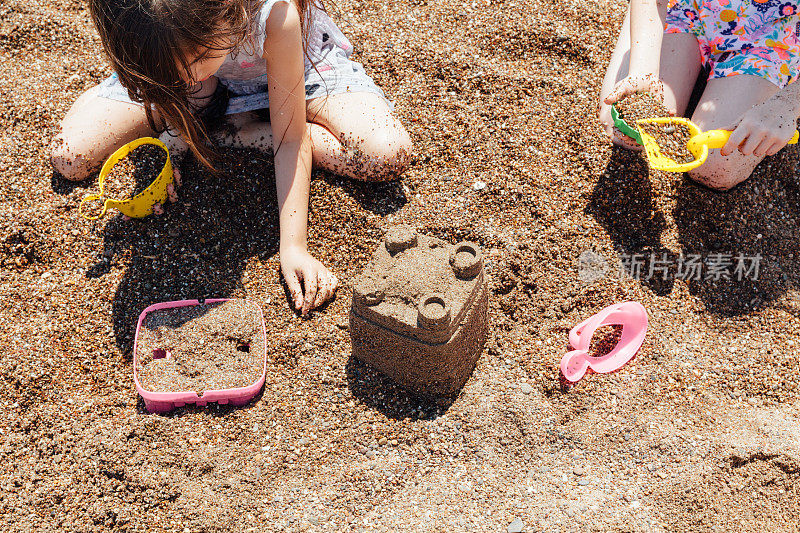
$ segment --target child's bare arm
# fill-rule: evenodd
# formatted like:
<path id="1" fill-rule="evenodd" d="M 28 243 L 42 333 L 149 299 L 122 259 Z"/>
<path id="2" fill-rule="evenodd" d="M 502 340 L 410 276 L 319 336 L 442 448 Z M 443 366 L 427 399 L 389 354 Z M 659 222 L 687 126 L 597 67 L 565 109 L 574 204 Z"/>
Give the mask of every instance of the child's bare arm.
<path id="1" fill-rule="evenodd" d="M 663 40 L 664 24 L 663 20 L 666 13 L 666 0 L 633 0 L 631 4 L 631 49 L 629 75 L 634 76 L 643 76 L 649 74 L 659 75 L 661 45 Z"/>
<path id="2" fill-rule="evenodd" d="M 632 0 L 630 10 L 630 33 L 631 45 L 629 63 L 629 75 L 618 83 L 606 98 L 605 103 L 612 104 L 630 94 L 647 91 L 659 96 L 663 96 L 663 88 L 659 78 L 661 48 L 667 7 L 667 0 Z"/>
<path id="3" fill-rule="evenodd" d="M 330 298 L 335 291 L 338 282 L 333 274 L 307 252 L 307 227 L 309 192 L 312 161 L 312 148 L 306 121 L 306 108 L 304 78 L 304 66 L 300 20 L 295 4 L 282 2 L 275 5 L 267 21 L 265 50 L 274 152 L 275 170 L 279 210 L 281 267 L 296 307 L 304 314 Z M 302 280 L 305 291 L 301 289 Z"/>

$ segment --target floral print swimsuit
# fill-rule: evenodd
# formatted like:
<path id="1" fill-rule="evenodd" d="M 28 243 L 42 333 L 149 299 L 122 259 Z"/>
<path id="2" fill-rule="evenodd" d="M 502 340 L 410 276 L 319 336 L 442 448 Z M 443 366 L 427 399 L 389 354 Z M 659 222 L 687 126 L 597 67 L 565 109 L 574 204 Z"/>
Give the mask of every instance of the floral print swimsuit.
<path id="1" fill-rule="evenodd" d="M 698 39 L 702 61 L 710 70 L 709 79 L 745 74 L 761 76 L 781 88 L 796 80 L 800 72 L 800 39 L 798 35 L 800 0 L 670 0 L 665 27 L 665 33 L 692 33 Z"/>

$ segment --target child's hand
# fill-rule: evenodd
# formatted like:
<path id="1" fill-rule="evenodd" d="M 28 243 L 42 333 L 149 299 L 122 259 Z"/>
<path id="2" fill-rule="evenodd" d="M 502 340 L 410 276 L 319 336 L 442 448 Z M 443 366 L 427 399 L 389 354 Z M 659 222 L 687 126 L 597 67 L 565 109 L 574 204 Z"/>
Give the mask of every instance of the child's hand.
<path id="1" fill-rule="evenodd" d="M 312 256 L 305 248 L 297 247 L 291 247 L 280 251 L 281 268 L 292 298 L 295 309 L 299 310 L 304 317 L 309 311 L 321 305 L 334 295 L 338 286 L 338 278 L 319 261 Z"/>
<path id="2" fill-rule="evenodd" d="M 177 202 L 178 199 L 176 187 L 180 187 L 181 183 L 180 171 L 176 166 L 173 170 L 174 180 L 174 184 L 167 185 L 167 200 L 170 202 Z M 153 206 L 153 210 L 156 215 L 160 215 L 164 213 L 163 206 L 161 203 L 157 203 Z"/>
<path id="3" fill-rule="evenodd" d="M 794 134 L 796 125 L 796 120 L 793 114 L 772 101 L 768 100 L 761 104 L 754 106 L 744 114 L 739 123 L 734 127 L 725 128 L 733 131 L 729 139 L 720 151 L 720 155 L 727 156 L 734 152 L 737 148 L 744 155 L 753 155 L 759 157 L 772 156 L 785 147 Z"/>
<path id="4" fill-rule="evenodd" d="M 655 97 L 663 101 L 663 84 L 655 74 L 651 74 L 629 76 L 619 81 L 604 100 L 605 103 L 609 105 L 614 104 L 626 96 L 639 92 L 648 92 Z"/>
<path id="5" fill-rule="evenodd" d="M 167 201 L 172 202 L 177 202 L 178 198 L 176 188 L 181 185 L 180 173 L 177 167 L 173 168 L 174 184 L 167 185 Z M 153 213 L 156 215 L 160 215 L 164 214 L 164 209 L 162 203 L 155 203 L 153 206 Z M 130 217 L 126 215 L 122 215 L 123 220 L 130 220 Z"/>

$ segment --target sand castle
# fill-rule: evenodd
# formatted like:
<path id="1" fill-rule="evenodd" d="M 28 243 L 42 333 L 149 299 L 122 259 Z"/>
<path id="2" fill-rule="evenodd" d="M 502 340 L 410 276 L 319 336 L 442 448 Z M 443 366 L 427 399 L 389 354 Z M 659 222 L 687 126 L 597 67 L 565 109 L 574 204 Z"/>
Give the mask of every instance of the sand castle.
<path id="1" fill-rule="evenodd" d="M 488 294 L 481 249 L 473 243 L 463 242 L 453 245 L 436 238 L 419 234 L 409 226 L 393 226 L 388 232 L 361 276 L 354 283 L 350 327 L 353 355 L 417 394 L 433 398 L 446 398 L 456 395 L 470 375 L 486 341 Z"/>

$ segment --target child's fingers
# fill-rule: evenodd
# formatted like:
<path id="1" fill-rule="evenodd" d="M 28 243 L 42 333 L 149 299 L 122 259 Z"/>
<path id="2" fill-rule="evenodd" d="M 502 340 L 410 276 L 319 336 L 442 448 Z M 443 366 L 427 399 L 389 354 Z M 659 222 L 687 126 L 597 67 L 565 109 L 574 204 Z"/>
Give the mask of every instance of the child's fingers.
<path id="1" fill-rule="evenodd" d="M 746 139 L 748 132 L 745 128 L 733 127 L 729 127 L 720 129 L 733 130 L 727 142 L 720 150 L 720 154 L 723 156 L 727 156 L 737 150 L 742 143 Z"/>
<path id="2" fill-rule="evenodd" d="M 168 199 L 169 201 L 174 203 L 178 201 L 178 197 L 177 193 L 173 184 L 169 184 L 168 186 L 167 184 L 167 191 Z"/>
<path id="3" fill-rule="evenodd" d="M 339 285 L 339 281 L 337 276 L 335 274 L 331 273 L 332 284 L 331 287 L 331 295 L 335 294 L 337 290 Z"/>
<path id="4" fill-rule="evenodd" d="M 303 298 L 302 289 L 299 278 L 295 272 L 291 272 L 284 276 L 295 309 L 300 309 L 303 302 Z"/>
<path id="5" fill-rule="evenodd" d="M 766 151 L 765 154 L 767 156 L 771 156 L 776 154 L 785 147 L 787 143 L 783 141 L 773 143 Z"/>
<path id="6" fill-rule="evenodd" d="M 604 100 L 605 104 L 612 105 L 624 97 L 631 93 L 630 91 L 618 86 L 614 88 Z"/>
<path id="7" fill-rule="evenodd" d="M 767 155 L 767 151 L 773 147 L 779 140 L 777 137 L 771 135 L 767 135 L 755 148 L 753 151 L 753 156 L 764 157 Z"/>
<path id="8" fill-rule="evenodd" d="M 754 151 L 764 139 L 766 136 L 765 132 L 756 131 L 754 132 L 750 132 L 746 139 L 744 143 L 740 145 L 739 150 L 743 155 L 750 155 L 754 154 Z"/>
<path id="9" fill-rule="evenodd" d="M 174 166 L 173 170 L 173 173 L 175 185 L 179 187 L 182 185 L 182 181 L 181 174 L 178 168 Z"/>
<path id="10" fill-rule="evenodd" d="M 325 290 L 318 294 L 315 304 L 316 307 L 331 299 L 335 293 L 338 286 L 338 280 L 332 272 L 328 271 L 321 277 L 322 281 L 321 286 Z"/>
<path id="11" fill-rule="evenodd" d="M 162 215 L 164 212 L 163 206 L 161 203 L 157 203 L 153 205 L 153 212 L 157 215 Z"/>
<path id="12" fill-rule="evenodd" d="M 758 153 L 761 157 L 771 156 L 777 153 L 787 145 L 787 142 L 777 137 L 773 137 L 770 139 L 766 140 L 761 143 L 757 149 Z"/>
<path id="13" fill-rule="evenodd" d="M 308 268 L 303 271 L 303 276 L 305 291 L 305 297 L 302 306 L 301 314 L 305 316 L 312 307 L 312 305 L 315 300 L 318 289 L 319 279 L 316 271 L 312 268 Z"/>
<path id="14" fill-rule="evenodd" d="M 616 84 L 611 91 L 604 100 L 605 103 L 609 105 L 614 104 L 625 96 L 631 93 L 633 90 L 627 77 Z"/>
<path id="15" fill-rule="evenodd" d="M 331 282 L 329 273 L 320 273 L 318 277 L 319 283 L 319 288 L 312 306 L 313 308 L 317 308 L 329 299 L 331 294 Z"/>

